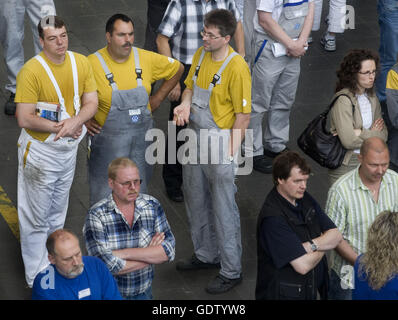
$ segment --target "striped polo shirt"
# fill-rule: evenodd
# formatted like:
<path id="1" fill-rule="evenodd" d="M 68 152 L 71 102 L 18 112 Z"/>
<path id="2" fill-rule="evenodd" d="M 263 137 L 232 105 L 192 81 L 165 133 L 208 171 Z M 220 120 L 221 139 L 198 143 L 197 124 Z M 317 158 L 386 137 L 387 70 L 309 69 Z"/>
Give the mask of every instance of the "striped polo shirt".
<path id="1" fill-rule="evenodd" d="M 366 249 L 366 245 L 368 229 L 375 219 L 378 214 L 386 210 L 393 211 L 398 211 L 398 174 L 392 170 L 388 169 L 384 175 L 380 186 L 378 202 L 373 201 L 372 193 L 363 183 L 359 175 L 358 167 L 339 178 L 329 191 L 325 211 L 330 218 L 334 222 L 346 241 L 350 244 L 354 251 L 360 254 L 364 253 Z M 352 273 L 348 275 L 344 274 L 348 264 L 338 253 L 332 255 L 331 267 L 341 279 L 347 280 L 348 285 L 353 285 L 353 280 Z"/>

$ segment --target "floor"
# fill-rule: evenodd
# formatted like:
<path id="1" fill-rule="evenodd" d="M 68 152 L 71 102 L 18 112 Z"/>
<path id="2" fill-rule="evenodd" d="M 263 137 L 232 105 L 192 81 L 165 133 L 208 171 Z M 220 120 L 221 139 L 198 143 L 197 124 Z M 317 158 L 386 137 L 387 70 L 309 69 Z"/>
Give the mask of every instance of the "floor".
<path id="1" fill-rule="evenodd" d="M 237 182 L 238 190 L 236 198 L 241 213 L 243 280 L 241 284 L 227 293 L 215 296 L 207 294 L 204 289 L 207 283 L 215 276 L 217 271 L 211 270 L 188 272 L 178 272 L 175 268 L 176 261 L 192 254 L 192 246 L 184 204 L 173 202 L 167 198 L 161 175 L 161 165 L 156 165 L 148 193 L 156 197 L 162 204 L 176 239 L 176 260 L 170 263 L 156 266 L 153 284 L 153 294 L 155 299 L 181 300 L 204 299 L 248 300 L 254 298 L 256 275 L 256 219 L 265 197 L 272 187 L 271 176 L 253 171 L 250 175 L 239 176 Z M 325 27 L 323 23 L 320 31 L 313 33 L 314 41 L 301 63 L 302 69 L 295 103 L 291 116 L 291 124 L 289 148 L 297 151 L 296 139 L 309 121 L 316 115 L 325 109 L 333 93 L 336 80 L 335 72 L 343 56 L 352 48 L 368 48 L 377 50 L 379 45 L 379 28 L 377 22 L 376 0 L 348 0 L 347 3 L 354 12 L 355 28 L 347 31 L 337 38 L 337 52 L 327 53 L 319 46 L 319 39 Z M 1 255 L 0 272 L 0 299 L 30 299 L 31 292 L 26 286 L 19 242 L 4 218 L 6 212 L 14 213 L 15 221 L 15 208 L 17 200 L 17 149 L 16 145 L 20 130 L 17 125 L 15 117 L 5 116 L 2 109 L 8 95 L 4 88 L 6 81 L 5 63 L 0 63 L 0 213 L 0 251 Z M 87 55 L 105 46 L 105 23 L 108 17 L 119 11 L 131 16 L 135 23 L 135 46 L 142 47 L 144 42 L 146 19 L 146 2 L 129 0 L 54 0 L 57 14 L 65 20 L 68 29 L 70 49 Z M 81 237 L 83 223 L 88 207 L 88 192 L 85 142 L 79 146 L 78 158 L 75 178 L 70 194 L 70 202 L 65 227 L 72 229 Z M 308 188 L 309 192 L 324 206 L 327 194 L 327 171 L 311 161 L 313 172 Z M 166 131 L 170 103 L 166 100 L 154 114 L 157 127 Z M 33 55 L 31 34 L 27 23 L 26 33 L 24 41 L 26 60 Z M 4 60 L 0 49 L 0 61 Z M 324 15 L 327 8 L 325 4 Z"/>

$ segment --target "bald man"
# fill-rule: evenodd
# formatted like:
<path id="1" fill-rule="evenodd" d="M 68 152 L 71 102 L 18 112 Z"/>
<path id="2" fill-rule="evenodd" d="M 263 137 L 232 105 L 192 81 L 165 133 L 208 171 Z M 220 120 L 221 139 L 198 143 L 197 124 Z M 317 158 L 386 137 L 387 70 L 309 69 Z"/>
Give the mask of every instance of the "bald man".
<path id="1" fill-rule="evenodd" d="M 105 264 L 99 258 L 88 256 L 82 256 L 81 250 L 77 236 L 71 231 L 64 229 L 60 229 L 49 235 L 46 244 L 50 265 L 36 276 L 33 287 L 32 296 L 32 300 L 120 300 L 122 299 L 115 281 Z"/>
<path id="2" fill-rule="evenodd" d="M 388 148 L 385 142 L 376 136 L 363 141 L 359 157 L 359 167 L 345 174 L 334 183 L 329 192 L 325 211 L 343 235 L 343 241 L 336 247 L 335 254 L 331 258 L 331 267 L 329 299 L 344 300 L 350 300 L 353 283 L 352 268 L 358 255 L 365 252 L 368 229 L 378 214 L 384 211 L 396 211 L 398 207 L 398 173 L 388 169 L 390 158 Z"/>

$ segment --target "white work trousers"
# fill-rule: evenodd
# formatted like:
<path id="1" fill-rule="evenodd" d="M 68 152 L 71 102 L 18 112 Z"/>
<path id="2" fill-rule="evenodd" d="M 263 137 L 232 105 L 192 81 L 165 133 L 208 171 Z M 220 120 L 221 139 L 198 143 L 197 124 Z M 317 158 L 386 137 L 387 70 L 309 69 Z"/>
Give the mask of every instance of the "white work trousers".
<path id="1" fill-rule="evenodd" d="M 343 33 L 345 28 L 346 20 L 345 18 L 346 14 L 346 0 L 329 0 L 328 28 L 328 32 L 339 33 Z M 322 13 L 323 0 L 314 0 L 315 7 L 314 16 L 314 20 L 313 24 L 312 31 L 317 31 L 320 29 L 320 25 Z"/>
<path id="2" fill-rule="evenodd" d="M 24 50 L 23 46 L 24 32 L 24 25 L 25 13 L 27 13 L 33 35 L 34 51 L 36 55 L 42 50 L 39 41 L 37 26 L 41 18 L 47 15 L 55 15 L 55 8 L 53 0 L 0 0 L 0 26 L 5 29 L 1 31 L 2 35 L 0 37 L 1 42 L 4 52 L 4 57 L 7 70 L 8 82 L 5 87 L 8 91 L 15 93 L 16 89 L 16 77 L 24 62 Z"/>
<path id="3" fill-rule="evenodd" d="M 25 268 L 25 275 L 28 286 L 32 286 L 35 276 L 49 264 L 47 251 L 45 246 L 48 235 L 54 231 L 63 228 L 68 207 L 69 193 L 74 176 L 78 143 L 72 149 L 67 150 L 35 140 L 23 129 L 18 142 L 18 158 L 19 162 L 18 173 L 18 214 L 20 233 L 21 250 Z"/>

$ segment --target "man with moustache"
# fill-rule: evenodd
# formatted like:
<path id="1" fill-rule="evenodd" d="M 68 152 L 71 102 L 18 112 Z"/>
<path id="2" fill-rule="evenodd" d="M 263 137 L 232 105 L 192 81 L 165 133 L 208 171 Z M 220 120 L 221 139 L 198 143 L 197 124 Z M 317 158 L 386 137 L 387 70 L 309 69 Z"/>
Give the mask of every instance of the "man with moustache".
<path id="1" fill-rule="evenodd" d="M 86 131 L 84 123 L 96 113 L 98 103 L 95 80 L 93 76 L 91 67 L 85 56 L 68 50 L 68 34 L 64 23 L 58 16 L 46 16 L 38 25 L 38 31 L 43 52 L 28 61 L 22 68 L 17 77 L 16 97 L 17 109 L 16 113 L 18 124 L 22 128 L 18 143 L 18 212 L 21 246 L 27 283 L 31 287 L 36 274 L 49 264 L 45 244 L 48 234 L 63 227 L 68 209 L 69 193 L 74 177 L 78 144 L 85 135 Z"/>
<path id="2" fill-rule="evenodd" d="M 175 255 L 175 240 L 164 212 L 158 200 L 148 195 L 140 193 L 141 180 L 138 166 L 128 158 L 117 158 L 110 163 L 108 170 L 108 183 L 112 193 L 107 197 L 95 204 L 88 212 L 83 230 L 87 250 L 90 255 L 98 257 L 105 262 L 108 268 L 115 277 L 122 297 L 129 300 L 145 300 L 152 299 L 152 280 L 154 276 L 154 265 L 173 260 Z"/>
<path id="3" fill-rule="evenodd" d="M 116 14 L 109 18 L 106 24 L 106 34 L 107 46 L 88 57 L 93 69 L 98 88 L 99 104 L 98 111 L 93 118 L 86 122 L 88 132 L 91 136 L 89 140 L 89 157 L 88 161 L 90 192 L 90 206 L 108 195 L 110 191 L 106 179 L 106 172 L 108 164 L 116 157 L 128 157 L 136 163 L 139 169 L 142 180 L 141 190 L 145 192 L 152 173 L 152 166 L 148 164 L 145 158 L 145 152 L 149 142 L 145 141 L 145 133 L 153 127 L 152 112 L 156 110 L 180 78 L 184 68 L 177 60 L 152 52 L 133 47 L 134 39 L 134 25 L 132 19 L 123 14 Z M 151 84 L 160 79 L 165 80 L 156 92 L 150 96 L 151 90 Z"/>
<path id="4" fill-rule="evenodd" d="M 318 292 L 323 300 L 327 298 L 328 268 L 325 252 L 335 248 L 342 240 L 342 236 L 334 224 L 323 211 L 318 204 L 307 191 L 307 182 L 311 171 L 305 160 L 295 152 L 288 151 L 276 157 L 273 166 L 273 177 L 274 187 L 267 196 L 260 213 L 257 224 L 257 243 L 258 267 L 256 289 L 256 300 L 316 300 Z"/>
<path id="5" fill-rule="evenodd" d="M 64 229 L 60 229 L 49 235 L 46 244 L 50 265 L 36 276 L 33 287 L 32 296 L 32 300 L 122 300 L 115 281 L 112 275 L 102 261 L 96 257 L 82 256 L 81 250 L 77 236 L 71 231 Z"/>
<path id="6" fill-rule="evenodd" d="M 398 175 L 395 171 L 388 169 L 390 160 L 388 147 L 384 141 L 376 136 L 363 141 L 358 158 L 360 163 L 359 167 L 347 173 L 338 179 L 329 190 L 325 211 L 343 235 L 344 239 L 336 248 L 331 260 L 330 285 L 329 298 L 335 300 L 351 300 L 354 276 L 352 272 L 356 258 L 365 251 L 368 230 L 378 214 L 384 211 L 396 212 L 398 208 Z"/>

